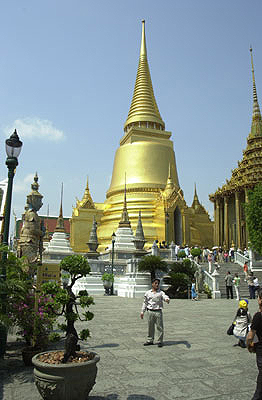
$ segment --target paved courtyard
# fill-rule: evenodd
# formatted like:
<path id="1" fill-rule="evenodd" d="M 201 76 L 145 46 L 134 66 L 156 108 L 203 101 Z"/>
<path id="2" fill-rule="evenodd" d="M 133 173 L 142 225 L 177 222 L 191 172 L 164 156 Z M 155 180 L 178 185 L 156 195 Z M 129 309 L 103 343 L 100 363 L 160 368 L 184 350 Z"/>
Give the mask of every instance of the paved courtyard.
<path id="1" fill-rule="evenodd" d="M 226 331 L 232 320 L 237 307 L 237 301 L 224 299 L 218 300 L 202 300 L 198 302 L 187 300 L 171 300 L 170 304 L 165 306 L 164 313 L 165 333 L 164 337 L 165 345 L 162 349 L 155 346 L 144 347 L 142 343 L 146 340 L 147 322 L 139 318 L 142 300 L 116 297 L 97 296 L 92 310 L 96 315 L 89 325 L 92 335 L 86 344 L 81 344 L 82 348 L 91 349 L 99 354 L 97 382 L 89 396 L 89 400 L 191 400 L 195 399 L 224 400 L 250 400 L 255 389 L 257 372 L 255 356 L 244 349 L 232 345 L 238 341 L 234 337 L 226 336 Z M 24 367 L 19 352 L 12 343 L 13 337 L 9 337 L 9 350 L 5 359 L 0 362 L 0 400 L 40 400 L 41 398 L 34 385 L 32 375 L 33 367 Z M 249 309 L 252 315 L 257 309 L 257 300 L 251 300 Z"/>

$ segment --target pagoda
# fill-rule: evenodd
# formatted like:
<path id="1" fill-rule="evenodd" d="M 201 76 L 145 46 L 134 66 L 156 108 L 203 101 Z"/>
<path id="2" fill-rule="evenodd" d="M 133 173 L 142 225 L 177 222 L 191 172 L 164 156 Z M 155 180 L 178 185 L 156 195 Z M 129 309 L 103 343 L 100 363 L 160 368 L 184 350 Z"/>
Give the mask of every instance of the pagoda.
<path id="1" fill-rule="evenodd" d="M 150 248 L 155 240 L 169 242 L 174 242 L 181 245 L 213 245 L 213 225 L 205 209 L 196 219 L 196 214 L 185 202 L 183 192 L 180 186 L 178 177 L 175 154 L 171 137 L 171 132 L 166 130 L 164 121 L 161 116 L 154 94 L 147 54 L 145 27 L 145 21 L 142 20 L 142 34 L 138 66 L 134 90 L 130 108 L 124 126 L 124 134 L 115 155 L 111 183 L 106 195 L 106 199 L 103 204 L 90 202 L 86 205 L 78 202 L 73 211 L 71 227 L 71 245 L 74 251 L 81 251 L 92 227 L 92 219 L 95 214 L 98 225 L 97 234 L 100 245 L 98 251 L 103 251 L 110 245 L 112 233 L 116 231 L 120 220 L 123 208 L 123 200 L 125 196 L 128 203 L 129 222 L 131 227 L 136 227 L 139 217 L 139 211 L 143 216 L 143 227 L 146 244 L 146 248 Z"/>
<path id="2" fill-rule="evenodd" d="M 254 70 L 252 48 L 250 48 L 253 86 L 253 112 L 252 117 L 251 130 L 247 138 L 247 147 L 243 152 L 243 156 L 242 160 L 238 162 L 238 166 L 232 170 L 232 175 L 230 180 L 226 180 L 226 182 L 223 186 L 218 188 L 216 192 L 210 195 L 210 199 L 214 204 L 215 233 L 214 241 L 216 245 L 223 246 L 227 249 L 234 247 L 242 249 L 248 247 L 248 235 L 243 205 L 248 201 L 248 193 L 249 189 L 253 189 L 256 184 L 261 183 L 262 179 L 262 122 L 260 109 L 258 101 Z"/>

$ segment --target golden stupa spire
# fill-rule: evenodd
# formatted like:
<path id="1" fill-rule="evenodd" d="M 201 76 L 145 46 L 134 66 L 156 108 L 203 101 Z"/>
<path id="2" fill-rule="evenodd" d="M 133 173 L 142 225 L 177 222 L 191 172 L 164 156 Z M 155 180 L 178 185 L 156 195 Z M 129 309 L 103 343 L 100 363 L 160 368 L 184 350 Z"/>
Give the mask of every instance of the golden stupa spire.
<path id="1" fill-rule="evenodd" d="M 165 189 L 173 189 L 174 185 L 174 183 L 171 176 L 171 164 L 169 163 L 168 175 L 166 187 Z"/>
<path id="2" fill-rule="evenodd" d="M 63 184 L 62 182 L 61 192 L 61 196 L 60 209 L 59 216 L 57 220 L 56 229 L 55 227 L 55 232 L 65 232 L 63 216 L 62 202 L 63 198 Z"/>
<path id="3" fill-rule="evenodd" d="M 127 120 L 126 120 L 124 128 L 126 130 L 134 124 L 137 126 L 147 127 L 147 128 L 164 130 L 165 126 L 158 109 L 153 90 L 149 67 L 147 57 L 146 43 L 145 30 L 145 19 L 142 22 L 142 34 L 141 45 L 138 69 L 136 79 L 135 87 L 131 104 Z"/>
<path id="4" fill-rule="evenodd" d="M 126 192 L 126 172 L 125 175 L 125 182 L 124 197 L 124 201 L 122 214 L 121 221 L 119 223 L 119 227 L 126 227 L 131 228 L 131 227 L 130 223 L 127 209 Z"/>
<path id="5" fill-rule="evenodd" d="M 250 47 L 251 59 L 252 70 L 253 90 L 253 111 L 252 118 L 251 135 L 262 135 L 262 123 L 261 114 L 258 101 L 257 94 L 255 79 L 254 69 L 253 56 L 252 51 L 252 47 Z"/>

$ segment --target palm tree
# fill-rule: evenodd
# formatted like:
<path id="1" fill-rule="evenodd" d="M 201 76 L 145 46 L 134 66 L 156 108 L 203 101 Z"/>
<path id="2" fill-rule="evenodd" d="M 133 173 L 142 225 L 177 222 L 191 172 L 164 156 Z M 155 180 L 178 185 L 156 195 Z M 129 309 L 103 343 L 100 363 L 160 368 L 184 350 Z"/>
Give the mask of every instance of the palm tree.
<path id="1" fill-rule="evenodd" d="M 168 267 L 166 263 L 161 259 L 161 257 L 153 255 L 148 255 L 150 256 L 145 256 L 139 261 L 138 266 L 138 271 L 141 272 L 149 272 L 151 275 L 151 281 L 153 281 L 156 277 L 156 272 L 157 270 L 161 271 L 166 272 L 168 271 Z"/>

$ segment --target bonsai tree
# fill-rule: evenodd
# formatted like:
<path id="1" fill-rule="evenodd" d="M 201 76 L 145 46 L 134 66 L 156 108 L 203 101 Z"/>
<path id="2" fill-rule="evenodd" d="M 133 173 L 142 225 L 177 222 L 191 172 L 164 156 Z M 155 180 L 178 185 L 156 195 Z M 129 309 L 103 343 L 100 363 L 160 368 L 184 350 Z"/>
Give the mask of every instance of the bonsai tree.
<path id="1" fill-rule="evenodd" d="M 103 282 L 107 281 L 110 282 L 114 282 L 114 274 L 110 273 L 106 273 L 106 271 L 102 276 L 102 278 L 101 278 Z"/>
<path id="2" fill-rule="evenodd" d="M 248 192 L 248 202 L 244 206 L 249 236 L 249 240 L 253 249 L 260 254 L 262 254 L 262 221 L 261 217 L 262 213 L 262 184 L 257 184 L 253 190 Z"/>
<path id="3" fill-rule="evenodd" d="M 166 292 L 172 298 L 185 298 L 187 295 L 188 286 L 192 281 L 196 268 L 194 267 L 189 259 L 184 259 L 182 263 L 180 262 L 176 262 L 171 265 L 168 276 L 164 278 L 164 283 L 170 285 Z"/>
<path id="4" fill-rule="evenodd" d="M 166 263 L 159 256 L 149 255 L 150 256 L 145 256 L 139 261 L 138 266 L 138 271 L 143 272 L 149 272 L 151 275 L 151 280 L 155 279 L 157 270 L 161 271 L 166 272 L 168 271 L 168 267 Z"/>
<path id="5" fill-rule="evenodd" d="M 197 260 L 195 261 L 198 261 L 200 257 L 201 253 L 201 249 L 199 248 L 195 248 L 191 249 L 191 256 Z"/>
<path id="6" fill-rule="evenodd" d="M 186 256 L 186 254 L 184 250 L 180 250 L 177 255 L 179 259 L 180 258 L 185 258 Z"/>
<path id="7" fill-rule="evenodd" d="M 84 329 L 78 334 L 74 325 L 77 320 L 88 321 L 92 319 L 94 315 L 92 312 L 88 311 L 90 305 L 94 304 L 93 298 L 89 296 L 86 290 L 80 291 L 77 296 L 73 293 L 72 289 L 76 281 L 90 273 L 90 267 L 86 258 L 80 255 L 72 255 L 65 257 L 60 263 L 61 270 L 68 272 L 70 276 L 69 282 L 62 288 L 55 282 L 47 282 L 42 285 L 42 292 L 47 295 L 52 293 L 54 296 L 55 305 L 59 305 L 61 308 L 58 314 L 53 307 L 54 314 L 64 316 L 66 324 L 59 324 L 59 328 L 66 332 L 66 346 L 63 361 L 65 364 L 71 355 L 76 356 L 75 351 L 80 348 L 77 344 L 79 338 L 82 340 L 86 340 L 90 335 L 89 328 Z M 78 304 L 83 308 L 87 310 L 81 316 L 78 309 Z"/>

